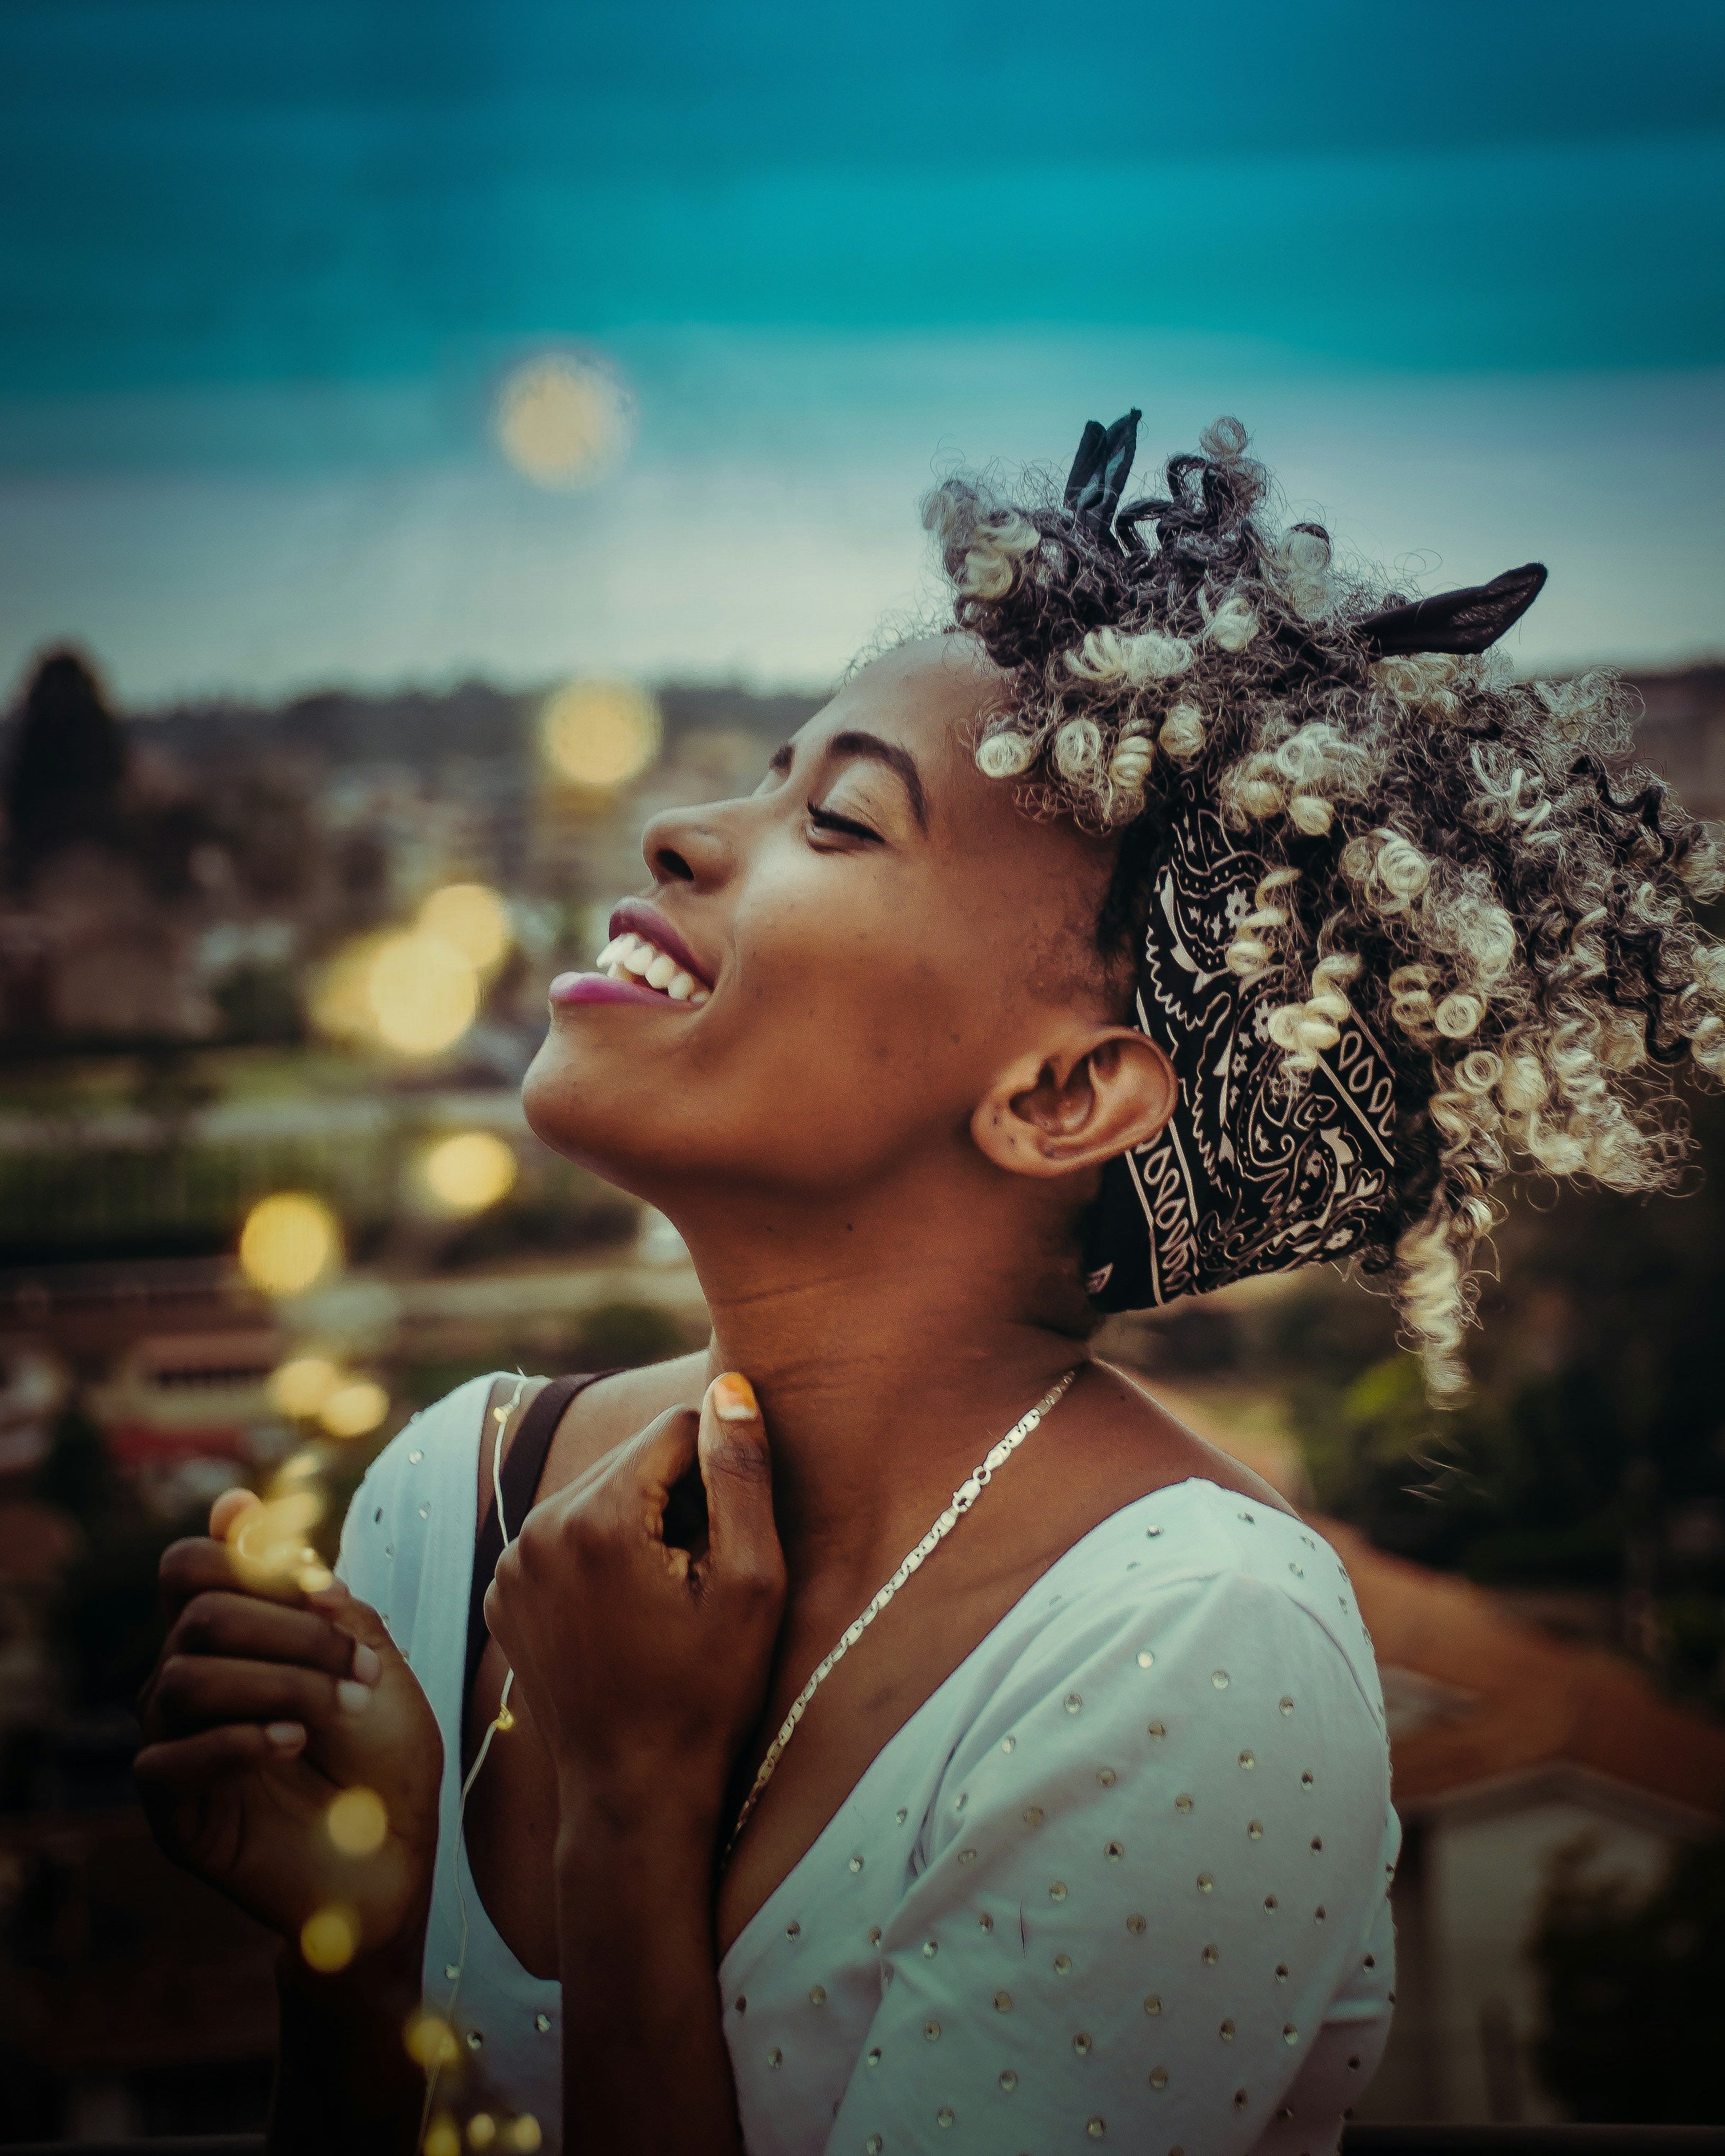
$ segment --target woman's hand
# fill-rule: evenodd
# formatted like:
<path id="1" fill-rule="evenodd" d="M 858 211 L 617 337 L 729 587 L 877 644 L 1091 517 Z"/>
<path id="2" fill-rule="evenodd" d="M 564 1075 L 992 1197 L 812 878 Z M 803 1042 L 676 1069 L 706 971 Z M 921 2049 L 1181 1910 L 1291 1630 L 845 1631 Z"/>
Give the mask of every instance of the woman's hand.
<path id="1" fill-rule="evenodd" d="M 267 1597 L 243 1585 L 224 1538 L 256 1502 L 247 1491 L 228 1491 L 211 1509 L 210 1538 L 181 1541 L 164 1553 L 160 1576 L 171 1630 L 140 1702 L 144 1741 L 134 1769 L 155 1838 L 174 1861 L 210 1882 L 270 1928 L 293 1939 L 315 1910 L 339 1904 L 357 1917 L 362 1953 L 393 1946 L 423 1922 L 436 1845 L 442 1748 L 437 1723 L 418 1685 L 376 1613 L 336 1584 L 308 1594 L 292 1589 Z M 344 1853 L 330 1833 L 330 1805 L 340 1794 L 357 1787 L 374 1792 L 388 1815 L 382 1843 L 367 1854 Z"/>
<path id="2" fill-rule="evenodd" d="M 688 1815 L 691 1830 L 715 1834 L 732 1766 L 760 1717 L 786 1589 L 783 1561 L 773 1517 L 770 1455 L 755 1395 L 745 1378 L 728 1373 L 709 1386 L 698 1418 L 688 1409 L 670 1409 L 588 1473 L 534 1509 L 501 1562 L 486 1599 L 486 1617 L 557 1763 L 566 1833 L 590 1806 L 608 1820 L 635 1824 L 672 1809 Z M 673 1486 L 697 1461 L 706 1501 L 707 1529 L 691 1550 L 666 1543 L 665 1515 Z"/>

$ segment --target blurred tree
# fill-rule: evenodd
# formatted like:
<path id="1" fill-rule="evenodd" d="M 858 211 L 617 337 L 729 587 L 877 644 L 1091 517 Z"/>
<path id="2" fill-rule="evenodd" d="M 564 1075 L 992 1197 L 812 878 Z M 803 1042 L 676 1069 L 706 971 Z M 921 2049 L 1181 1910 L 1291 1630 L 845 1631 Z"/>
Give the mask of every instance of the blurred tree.
<path id="1" fill-rule="evenodd" d="M 1725 2012 L 1725 1844 L 1716 1840 L 1679 1851 L 1664 1882 L 1651 1896 L 1635 1894 L 1624 1880 L 1596 1876 L 1596 1844 L 1584 1837 L 1560 1854 L 1548 1884 L 1532 1951 L 1543 1982 L 1546 2028 L 1538 2051 L 1542 2077 L 1577 2119 L 1599 2123 L 1715 2123 L 1725 2121 L 1725 2097 L 1715 2047 Z"/>
<path id="2" fill-rule="evenodd" d="M 1634 1200 L 1598 1191 L 1543 1210 L 1522 1190 L 1497 1240 L 1497 1275 L 1482 1300 L 1483 1327 L 1469 1339 L 1474 1390 L 1458 1409 L 1441 1414 L 1427 1406 L 1414 1360 L 1395 1348 L 1385 1306 L 1317 1274 L 1281 1306 L 1276 1347 L 1320 1506 L 1362 1528 L 1380 1546 L 1492 1583 L 1609 1589 L 1625 1597 L 1625 1635 L 1662 1662 L 1677 1688 L 1725 1697 L 1720 1594 L 1725 1585 L 1725 1404 L 1717 1381 L 1718 1342 L 1725 1336 L 1725 1103 L 1707 1097 L 1692 1103 L 1702 1173 L 1682 1197 Z"/>
<path id="3" fill-rule="evenodd" d="M 9 838 L 8 875 L 15 889 L 26 890 L 40 865 L 53 854 L 80 840 L 113 841 L 120 834 L 121 793 L 129 764 L 126 739 L 90 665 L 78 652 L 63 649 L 43 659 L 25 694 L 3 788 Z"/>
<path id="4" fill-rule="evenodd" d="M 116 1475 L 104 1434 L 74 1396 L 61 1413 L 54 1428 L 47 1452 L 35 1474 L 31 1493 L 38 1500 L 60 1507 L 88 1531 L 99 1526 L 114 1505 L 116 1493 Z"/>

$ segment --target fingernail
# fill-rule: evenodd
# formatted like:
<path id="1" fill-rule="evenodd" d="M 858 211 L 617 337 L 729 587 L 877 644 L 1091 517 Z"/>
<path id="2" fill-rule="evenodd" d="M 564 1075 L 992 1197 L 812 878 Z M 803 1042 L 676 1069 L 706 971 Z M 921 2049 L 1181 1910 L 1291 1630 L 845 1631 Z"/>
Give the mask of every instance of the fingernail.
<path id="1" fill-rule="evenodd" d="M 278 1722 L 266 1726 L 264 1732 L 269 1742 L 277 1748 L 286 1750 L 296 1748 L 305 1742 L 305 1732 L 302 1725 L 290 1722 Z"/>
<path id="2" fill-rule="evenodd" d="M 302 1577 L 301 1585 L 307 1601 L 315 1607 L 326 1609 L 336 1608 L 347 1599 L 349 1591 L 341 1581 L 326 1573 L 322 1584 L 306 1586 Z"/>
<path id="3" fill-rule="evenodd" d="M 352 1677 L 367 1686 L 375 1686 L 381 1677 L 382 1668 L 381 1658 L 375 1650 L 362 1642 L 356 1645 L 353 1652 L 352 1671 Z"/>
<path id="4" fill-rule="evenodd" d="M 715 1412 L 721 1419 L 741 1420 L 756 1418 L 759 1412 L 756 1396 L 749 1380 L 739 1372 L 727 1372 L 714 1380 L 712 1396 Z"/>
<path id="5" fill-rule="evenodd" d="M 339 1703 L 343 1712 L 350 1715 L 357 1715 L 364 1712 L 371 1704 L 372 1695 L 370 1685 L 350 1679 L 340 1681 L 336 1687 Z"/>

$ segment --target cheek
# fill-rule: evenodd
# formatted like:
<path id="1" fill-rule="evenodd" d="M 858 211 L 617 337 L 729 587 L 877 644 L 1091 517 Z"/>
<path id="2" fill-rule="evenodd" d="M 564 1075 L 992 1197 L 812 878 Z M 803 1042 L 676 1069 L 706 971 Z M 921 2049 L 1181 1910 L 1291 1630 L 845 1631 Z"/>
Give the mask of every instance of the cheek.
<path id="1" fill-rule="evenodd" d="M 662 1200 L 678 1177 L 731 1177 L 812 1192 L 840 1187 L 906 1161 L 932 1145 L 968 1142 L 968 1117 L 993 1070 L 992 1011 L 950 949 L 921 950 L 939 916 L 906 879 L 861 874 L 860 864 L 795 858 L 752 875 L 732 919 L 723 979 L 714 1000 L 687 1024 L 600 1005 L 557 1020 L 522 1088 L 528 1122 L 544 1142 L 627 1188 Z"/>

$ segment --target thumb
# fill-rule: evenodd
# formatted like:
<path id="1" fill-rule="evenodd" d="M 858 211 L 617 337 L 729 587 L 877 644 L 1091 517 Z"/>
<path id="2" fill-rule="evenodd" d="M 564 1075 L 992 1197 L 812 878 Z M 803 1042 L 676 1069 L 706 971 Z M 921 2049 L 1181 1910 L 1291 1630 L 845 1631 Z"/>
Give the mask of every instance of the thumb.
<path id="1" fill-rule="evenodd" d="M 779 1580 L 783 1573 L 783 1560 L 773 1511 L 771 1455 L 762 1414 L 752 1385 L 742 1373 L 730 1371 L 716 1378 L 708 1388 L 701 1406 L 698 1438 L 699 1462 L 708 1503 L 710 1548 L 714 1566 L 721 1573 Z"/>

